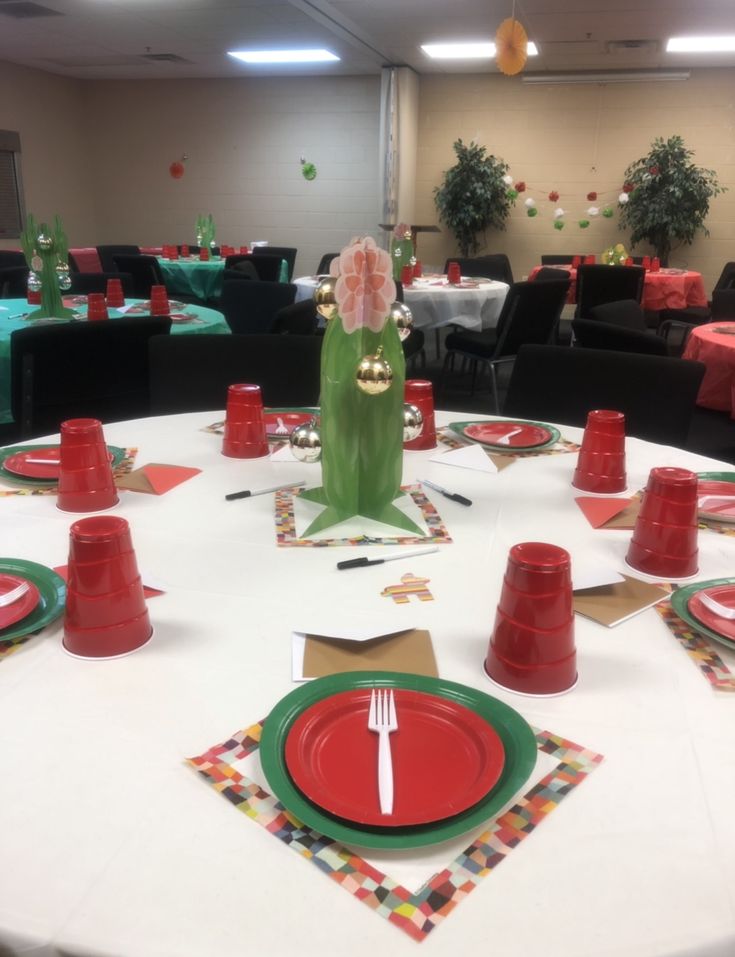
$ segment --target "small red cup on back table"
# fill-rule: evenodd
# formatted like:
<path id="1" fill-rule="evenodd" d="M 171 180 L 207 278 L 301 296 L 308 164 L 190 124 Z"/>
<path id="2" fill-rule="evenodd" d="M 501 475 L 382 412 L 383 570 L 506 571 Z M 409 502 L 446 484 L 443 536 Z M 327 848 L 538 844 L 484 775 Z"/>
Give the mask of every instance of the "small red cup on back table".
<path id="1" fill-rule="evenodd" d="M 455 285 L 461 283 L 461 269 L 459 263 L 455 262 L 450 262 L 447 267 L 447 279 L 449 283 Z"/>
<path id="2" fill-rule="evenodd" d="M 437 444 L 434 410 L 433 389 L 432 382 L 428 380 L 413 379 L 405 381 L 404 392 L 404 401 L 419 408 L 423 417 L 423 426 L 418 438 L 403 443 L 404 449 L 415 450 L 423 450 L 435 448 Z"/>
<path id="3" fill-rule="evenodd" d="M 107 280 L 106 293 L 106 300 L 109 307 L 115 308 L 126 305 L 121 280 L 112 278 Z"/>

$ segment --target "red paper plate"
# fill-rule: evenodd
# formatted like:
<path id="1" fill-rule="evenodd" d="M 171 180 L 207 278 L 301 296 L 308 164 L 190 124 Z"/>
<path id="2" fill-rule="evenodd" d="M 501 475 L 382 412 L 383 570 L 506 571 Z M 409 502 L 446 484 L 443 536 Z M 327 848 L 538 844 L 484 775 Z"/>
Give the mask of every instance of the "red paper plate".
<path id="1" fill-rule="evenodd" d="M 0 598 L 9 592 L 23 584 L 29 585 L 27 591 L 15 601 L 8 605 L 0 607 L 0 631 L 20 621 L 31 613 L 36 607 L 40 600 L 40 594 L 36 585 L 27 579 L 7 574 L 0 574 Z"/>
<path id="2" fill-rule="evenodd" d="M 723 637 L 735 642 L 735 620 L 728 619 L 718 614 L 705 606 L 701 599 L 701 595 L 706 595 L 728 608 L 735 609 L 735 585 L 723 585 L 716 587 L 704 589 L 692 595 L 687 602 L 687 606 L 690 613 L 694 618 L 706 627 Z"/>
<path id="3" fill-rule="evenodd" d="M 735 522 L 735 483 L 732 482 L 700 479 L 697 488 L 697 495 L 699 500 L 708 495 L 711 499 L 698 509 L 698 513 L 701 517 L 713 519 L 724 522 Z M 719 502 L 717 496 L 723 496 Z"/>
<path id="4" fill-rule="evenodd" d="M 3 470 L 28 478 L 53 480 L 59 478 L 60 470 L 60 448 L 58 446 L 49 448 L 39 447 L 10 456 L 2 463 Z M 48 460 L 48 464 L 42 464 L 34 461 L 38 459 Z M 112 463 L 114 456 L 109 452 L 109 458 Z"/>
<path id="5" fill-rule="evenodd" d="M 488 722 L 464 706 L 439 696 L 403 689 L 394 691 L 399 729 L 390 735 L 394 782 L 394 811 L 389 817 L 380 813 L 378 786 L 378 735 L 367 730 L 370 690 L 361 688 L 332 695 L 312 705 L 295 720 L 285 743 L 285 761 L 294 783 L 309 800 L 328 812 L 352 822 L 386 827 L 424 824 L 449 818 L 471 807 L 489 793 L 500 777 L 505 761 L 503 742 Z"/>
<path id="6" fill-rule="evenodd" d="M 552 438 L 552 434 L 549 430 L 538 425 L 518 422 L 497 421 L 499 422 L 476 423 L 469 425 L 463 429 L 465 435 L 474 440 L 499 447 L 520 448 L 528 448 L 538 446 L 549 442 Z M 505 442 L 499 444 L 498 440 L 516 430 L 520 430 L 508 439 L 507 446 Z"/>
<path id="7" fill-rule="evenodd" d="M 265 412 L 264 417 L 266 431 L 269 436 L 273 436 L 282 435 L 286 437 L 298 426 L 310 422 L 314 415 L 308 412 Z M 278 433 L 279 423 L 279 419 L 287 430 L 287 433 Z"/>

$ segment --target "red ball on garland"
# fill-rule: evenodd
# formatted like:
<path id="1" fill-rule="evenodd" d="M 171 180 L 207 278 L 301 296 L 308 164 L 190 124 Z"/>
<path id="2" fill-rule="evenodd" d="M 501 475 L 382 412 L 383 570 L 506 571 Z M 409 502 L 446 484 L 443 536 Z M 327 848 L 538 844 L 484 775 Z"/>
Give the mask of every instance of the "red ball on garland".
<path id="1" fill-rule="evenodd" d="M 526 189 L 526 185 L 524 181 L 520 181 L 516 183 L 515 183 L 514 187 L 517 192 L 520 193 L 524 192 Z"/>
<path id="2" fill-rule="evenodd" d="M 628 193 L 629 193 L 633 192 L 635 188 L 635 184 L 634 184 L 630 182 L 626 182 L 623 186 L 623 192 Z"/>
<path id="3" fill-rule="evenodd" d="M 180 179 L 184 176 L 185 169 L 184 165 L 180 161 L 176 161 L 171 163 L 169 169 L 170 176 L 175 179 Z"/>
<path id="4" fill-rule="evenodd" d="M 559 195 L 560 195 L 555 189 L 548 194 L 548 200 L 552 202 L 557 202 L 559 199 Z"/>
<path id="5" fill-rule="evenodd" d="M 586 199 L 591 202 L 596 200 L 598 195 L 597 193 L 593 191 L 588 193 Z"/>
<path id="6" fill-rule="evenodd" d="M 649 168 L 649 173 L 651 176 L 655 176 L 659 174 L 659 170 L 660 171 L 658 166 L 654 166 Z"/>

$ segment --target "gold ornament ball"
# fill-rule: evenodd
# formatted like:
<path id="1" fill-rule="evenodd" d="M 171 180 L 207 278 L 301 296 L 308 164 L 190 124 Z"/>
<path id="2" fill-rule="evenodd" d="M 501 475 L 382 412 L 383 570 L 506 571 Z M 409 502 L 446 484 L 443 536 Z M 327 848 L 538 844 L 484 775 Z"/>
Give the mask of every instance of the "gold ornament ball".
<path id="1" fill-rule="evenodd" d="M 337 307 L 335 293 L 335 289 L 337 280 L 336 277 L 326 276 L 320 280 L 314 292 L 314 299 L 317 311 L 324 319 L 328 321 L 336 317 L 337 313 Z"/>
<path id="2" fill-rule="evenodd" d="M 371 396 L 382 394 L 390 388 L 393 378 L 393 371 L 390 365 L 382 356 L 383 349 L 381 345 L 376 354 L 364 356 L 356 369 L 356 383 L 359 389 L 364 393 Z"/>
<path id="3" fill-rule="evenodd" d="M 409 442 L 419 437 L 422 431 L 424 421 L 422 412 L 418 407 L 409 403 L 405 403 L 403 411 L 403 434 L 404 442 Z"/>
<path id="4" fill-rule="evenodd" d="M 53 239 L 45 233 L 40 233 L 38 236 L 36 241 L 38 246 L 41 250 L 47 251 L 52 249 L 53 245 Z"/>
<path id="5" fill-rule="evenodd" d="M 316 420 L 312 420 L 295 428 L 292 432 L 289 440 L 292 454 L 300 461 L 308 463 L 317 462 L 321 457 L 322 449 L 320 432 L 316 424 Z"/>
<path id="6" fill-rule="evenodd" d="M 392 303 L 389 312 L 389 318 L 395 322 L 398 332 L 400 340 L 403 341 L 408 338 L 413 328 L 413 318 L 411 310 L 402 302 L 397 301 Z"/>

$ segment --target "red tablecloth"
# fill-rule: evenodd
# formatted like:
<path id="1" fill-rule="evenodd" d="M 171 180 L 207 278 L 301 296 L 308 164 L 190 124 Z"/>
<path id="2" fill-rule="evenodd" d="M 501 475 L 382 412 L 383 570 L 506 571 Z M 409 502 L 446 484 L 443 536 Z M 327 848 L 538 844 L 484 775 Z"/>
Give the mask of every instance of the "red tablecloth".
<path id="1" fill-rule="evenodd" d="M 659 311 L 663 309 L 682 309 L 688 306 L 707 306 L 707 298 L 700 273 L 689 271 L 684 272 L 663 270 L 654 273 L 647 269 L 645 278 L 642 307 L 649 311 Z M 567 299 L 567 303 L 576 303 L 576 269 L 570 265 L 557 267 L 570 273 L 572 281 Z M 529 275 L 529 280 L 533 280 L 541 267 L 537 265 Z"/>
<path id="2" fill-rule="evenodd" d="M 705 362 L 706 370 L 697 399 L 697 404 L 710 409 L 729 411 L 735 419 L 735 322 L 714 322 L 693 328 L 682 357 Z M 724 333 L 718 330 L 729 330 Z"/>

